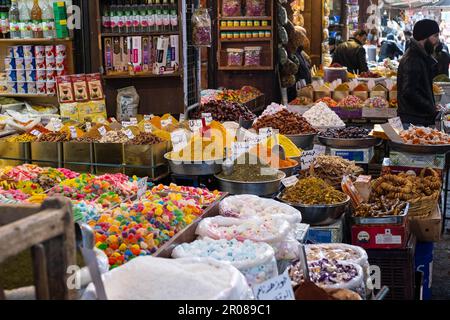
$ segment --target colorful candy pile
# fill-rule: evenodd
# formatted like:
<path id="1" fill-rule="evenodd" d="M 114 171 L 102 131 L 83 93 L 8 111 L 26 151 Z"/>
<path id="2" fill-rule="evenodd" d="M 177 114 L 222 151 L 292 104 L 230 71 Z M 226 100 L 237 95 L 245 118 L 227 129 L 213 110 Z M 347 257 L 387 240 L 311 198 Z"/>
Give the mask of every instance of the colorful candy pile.
<path id="1" fill-rule="evenodd" d="M 361 108 L 363 103 L 363 101 L 357 97 L 352 95 L 349 95 L 338 103 L 338 107 L 355 108 Z"/>
<path id="2" fill-rule="evenodd" d="M 161 184 L 155 187 L 150 191 L 153 193 L 157 193 L 161 194 L 166 193 L 178 193 L 186 199 L 192 198 L 196 200 L 200 205 L 207 206 L 211 204 L 217 200 L 221 195 L 219 191 L 210 191 L 206 189 L 184 186 L 178 186 L 174 184 L 167 186 Z"/>

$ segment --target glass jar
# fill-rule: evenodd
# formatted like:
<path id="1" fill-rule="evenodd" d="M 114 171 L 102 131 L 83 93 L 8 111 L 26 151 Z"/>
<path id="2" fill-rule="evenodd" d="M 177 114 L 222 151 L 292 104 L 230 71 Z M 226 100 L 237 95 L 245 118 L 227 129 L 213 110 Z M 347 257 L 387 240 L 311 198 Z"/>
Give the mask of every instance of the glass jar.
<path id="1" fill-rule="evenodd" d="M 263 27 L 267 27 L 268 25 L 268 21 L 266 20 L 264 20 L 261 22 Z"/>
<path id="2" fill-rule="evenodd" d="M 253 27 L 253 21 L 252 20 L 248 20 L 247 23 L 247 27 Z"/>
<path id="3" fill-rule="evenodd" d="M 243 62 L 244 54 L 244 50 L 242 49 L 238 49 L 231 48 L 227 49 L 227 66 L 232 67 L 242 66 Z"/>
<path id="4" fill-rule="evenodd" d="M 244 65 L 247 67 L 254 67 L 261 66 L 261 59 L 262 47 L 258 47 L 257 46 L 253 47 L 246 47 L 244 48 L 245 56 L 245 61 Z"/>
<path id="5" fill-rule="evenodd" d="M 233 34 L 231 33 L 227 33 L 227 39 L 232 39 L 233 38 Z"/>
<path id="6" fill-rule="evenodd" d="M 233 27 L 233 21 L 227 21 L 227 27 Z"/>
<path id="7" fill-rule="evenodd" d="M 221 27 L 227 27 L 227 21 L 221 21 Z"/>
<path id="8" fill-rule="evenodd" d="M 259 36 L 259 32 L 256 31 L 252 33 L 252 37 L 254 38 L 258 38 Z"/>
<path id="9" fill-rule="evenodd" d="M 246 38 L 252 38 L 252 32 L 246 32 Z"/>
<path id="10" fill-rule="evenodd" d="M 265 37 L 268 38 L 272 37 L 271 36 L 271 31 L 266 31 L 265 33 Z"/>
<path id="11" fill-rule="evenodd" d="M 255 28 L 256 27 L 260 27 L 260 21 L 259 20 L 255 20 L 253 24 Z"/>
<path id="12" fill-rule="evenodd" d="M 247 38 L 246 37 L 246 33 L 244 32 L 240 32 L 239 35 L 241 39 Z"/>
<path id="13" fill-rule="evenodd" d="M 234 27 L 239 27 L 240 25 L 239 21 L 234 21 L 233 24 Z"/>
<path id="14" fill-rule="evenodd" d="M 234 32 L 233 34 L 233 38 L 236 39 L 240 38 L 239 37 L 239 33 L 238 32 Z"/>
<path id="15" fill-rule="evenodd" d="M 240 27 L 246 27 L 247 26 L 247 22 L 245 20 L 241 20 L 243 21 L 240 21 Z"/>

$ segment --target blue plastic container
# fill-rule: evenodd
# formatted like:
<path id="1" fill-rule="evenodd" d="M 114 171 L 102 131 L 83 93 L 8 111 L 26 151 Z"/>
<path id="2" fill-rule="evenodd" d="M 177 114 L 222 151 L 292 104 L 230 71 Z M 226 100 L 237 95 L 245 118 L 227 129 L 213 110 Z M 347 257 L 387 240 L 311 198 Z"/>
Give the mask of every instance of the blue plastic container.
<path id="1" fill-rule="evenodd" d="M 431 286 L 432 288 L 432 276 L 433 260 L 433 256 L 434 242 L 418 242 L 416 246 L 415 257 L 415 270 L 424 274 L 423 281 L 423 300 L 430 300 L 432 293 Z"/>

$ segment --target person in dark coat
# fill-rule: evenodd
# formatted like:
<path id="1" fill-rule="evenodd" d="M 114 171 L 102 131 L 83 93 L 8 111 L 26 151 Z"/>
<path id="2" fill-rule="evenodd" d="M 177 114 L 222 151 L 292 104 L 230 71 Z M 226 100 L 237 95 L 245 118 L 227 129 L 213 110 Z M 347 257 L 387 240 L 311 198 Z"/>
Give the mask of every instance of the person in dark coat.
<path id="1" fill-rule="evenodd" d="M 337 63 L 348 68 L 348 72 L 357 73 L 367 72 L 369 69 L 367 63 L 366 55 L 366 51 L 363 47 L 367 40 L 367 32 L 363 30 L 359 30 L 354 33 L 352 38 L 345 42 L 339 45 L 336 49 L 333 56 L 333 63 Z"/>
<path id="2" fill-rule="evenodd" d="M 303 47 L 299 47 L 295 55 L 299 62 L 300 62 L 297 74 L 296 75 L 296 85 L 293 86 L 287 89 L 288 99 L 289 102 L 293 100 L 297 97 L 297 83 L 303 80 L 305 85 L 306 84 L 311 84 L 312 80 L 311 69 L 311 67 L 309 63 L 305 58 L 302 53 L 303 49 Z"/>
<path id="3" fill-rule="evenodd" d="M 436 58 L 438 64 L 437 67 L 437 75 L 444 74 L 448 76 L 449 76 L 450 55 L 448 51 L 448 46 L 446 49 L 446 47 L 441 41 L 437 46 L 435 50 L 435 60 Z"/>
<path id="4" fill-rule="evenodd" d="M 412 35 L 411 31 L 408 31 L 408 30 L 404 32 L 405 40 L 404 48 L 404 52 L 406 52 L 408 49 L 410 45 L 411 41 Z"/>
<path id="5" fill-rule="evenodd" d="M 439 39 L 439 26 L 436 21 L 425 19 L 415 23 L 413 34 L 409 48 L 401 60 L 399 65 L 397 78 L 398 94 L 398 114 L 406 127 L 410 124 L 416 125 L 429 126 L 435 125 L 435 119 L 437 115 L 437 110 L 433 90 L 433 69 L 437 63 L 432 56 L 435 47 L 438 43 Z"/>
<path id="6" fill-rule="evenodd" d="M 403 52 L 399 47 L 395 40 L 395 38 L 393 34 L 389 34 L 386 41 L 383 41 L 381 46 L 379 58 L 379 62 L 383 62 L 384 60 L 388 58 L 392 60 L 399 57 L 403 55 Z"/>

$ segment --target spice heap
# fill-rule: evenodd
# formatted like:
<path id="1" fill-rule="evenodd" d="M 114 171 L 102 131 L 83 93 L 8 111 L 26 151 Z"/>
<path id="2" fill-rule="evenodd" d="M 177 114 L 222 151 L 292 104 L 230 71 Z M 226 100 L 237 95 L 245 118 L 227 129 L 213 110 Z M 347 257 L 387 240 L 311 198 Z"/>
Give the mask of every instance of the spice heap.
<path id="1" fill-rule="evenodd" d="M 410 201 L 419 200 L 423 197 L 430 196 L 440 192 L 442 185 L 441 178 L 437 172 L 430 169 L 431 175 L 422 177 L 404 173 L 401 173 L 397 175 L 389 174 L 383 176 L 373 181 L 372 186 L 372 192 L 371 197 L 374 201 L 381 198 L 383 196 L 387 199 L 399 199 L 403 201 Z"/>
<path id="2" fill-rule="evenodd" d="M 325 103 L 328 107 L 333 108 L 338 106 L 338 103 L 336 101 L 329 97 L 325 97 L 320 99 L 319 99 L 315 102 L 317 103 L 321 103 L 321 102 Z"/>
<path id="3" fill-rule="evenodd" d="M 312 99 L 308 97 L 302 96 L 303 97 L 298 97 L 294 99 L 294 100 L 289 103 L 291 105 L 298 105 L 305 106 L 309 105 L 313 103 L 313 101 Z"/>
<path id="4" fill-rule="evenodd" d="M 242 182 L 257 182 L 272 181 L 280 179 L 282 175 L 279 171 L 270 167 L 267 163 L 262 162 L 256 155 L 245 153 L 235 160 L 232 174 L 227 176 L 223 173 L 219 174 L 219 177 L 223 179 Z"/>
<path id="5" fill-rule="evenodd" d="M 258 97 L 262 94 L 259 90 L 253 87 L 249 86 L 245 86 L 238 90 L 235 90 L 227 89 L 220 92 L 216 95 L 216 99 L 220 101 L 225 101 L 239 103 L 246 103 Z"/>
<path id="6" fill-rule="evenodd" d="M 331 110 L 325 103 L 321 102 L 316 104 L 311 108 L 303 114 L 303 117 L 313 126 L 317 128 L 320 127 L 340 127 L 345 126 L 345 124 L 334 111 Z"/>
<path id="7" fill-rule="evenodd" d="M 211 140 L 209 139 L 205 139 L 198 135 L 194 135 L 186 147 L 179 151 L 170 153 L 170 159 L 174 161 L 182 161 L 189 162 L 196 161 L 194 162 L 217 160 L 223 160 L 224 156 L 224 148 L 225 146 L 222 139 L 216 137 Z"/>
<path id="8" fill-rule="evenodd" d="M 312 134 L 317 132 L 308 122 L 307 120 L 298 114 L 291 112 L 286 109 L 284 109 L 272 115 L 266 115 L 259 118 L 257 120 L 253 126 L 253 129 L 260 131 L 258 129 L 270 127 L 279 130 L 279 133 L 285 135 Z"/>
<path id="9" fill-rule="evenodd" d="M 325 205 L 343 203 L 348 198 L 345 194 L 336 190 L 321 179 L 312 177 L 311 177 L 297 181 L 297 184 L 286 189 L 281 196 L 282 200 L 286 201 L 290 203 L 308 205 Z"/>
<path id="10" fill-rule="evenodd" d="M 362 168 L 357 166 L 354 161 L 350 161 L 337 156 L 319 155 L 312 164 L 310 168 L 310 175 L 323 179 L 327 183 L 336 188 L 340 188 L 341 183 L 343 176 L 348 176 L 352 177 L 357 175 L 363 172 Z"/>
<path id="11" fill-rule="evenodd" d="M 7 142 L 32 142 L 37 140 L 37 136 L 28 133 L 24 133 L 24 134 L 14 136 L 7 138 Z"/>
<path id="12" fill-rule="evenodd" d="M 422 127 L 411 126 L 408 130 L 403 131 L 400 135 L 406 144 L 423 145 L 431 145 L 450 144 L 450 135 L 444 133 L 435 129 L 430 128 Z"/>
<path id="13" fill-rule="evenodd" d="M 340 139 L 361 139 L 368 138 L 369 136 L 370 130 L 356 127 L 346 127 L 348 128 L 336 129 L 328 129 L 327 131 L 320 134 L 321 137 Z"/>
<path id="14" fill-rule="evenodd" d="M 212 101 L 194 110 L 190 116 L 191 119 L 201 119 L 203 113 L 210 113 L 213 119 L 220 122 L 233 121 L 238 122 L 241 117 L 245 120 L 251 121 L 255 119 L 256 117 L 249 109 L 241 104 L 223 101 Z"/>
<path id="15" fill-rule="evenodd" d="M 353 108 L 361 108 L 363 104 L 363 101 L 357 97 L 352 95 L 349 95 L 338 103 L 338 107 Z"/>
<path id="16" fill-rule="evenodd" d="M 374 97 L 367 99 L 364 103 L 364 107 L 369 108 L 388 108 L 389 106 L 389 102 L 385 99 L 381 97 Z"/>
<path id="17" fill-rule="evenodd" d="M 320 286 L 333 286 L 341 284 L 345 284 L 356 278 L 361 276 L 358 271 L 356 265 L 349 263 L 341 263 L 336 260 L 321 259 L 323 260 L 309 262 L 308 264 L 310 277 L 311 281 Z M 298 285 L 304 281 L 302 266 L 301 261 L 289 268 L 289 275 L 294 285 Z"/>
<path id="18" fill-rule="evenodd" d="M 405 209 L 407 205 L 407 203 L 398 199 L 387 199 L 382 196 L 374 202 L 368 203 L 363 203 L 356 208 L 353 214 L 354 217 L 377 217 L 394 216 L 398 216 L 404 214 Z"/>
<path id="19" fill-rule="evenodd" d="M 288 159 L 283 160 L 273 154 L 272 155 L 271 149 L 268 149 L 259 145 L 250 151 L 254 154 L 265 163 L 269 164 L 274 168 L 279 169 L 290 168 L 294 167 L 298 165 L 297 161 L 290 159 L 286 158 Z"/>

